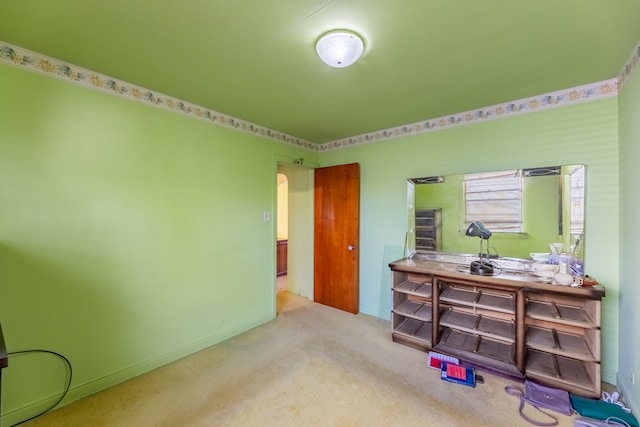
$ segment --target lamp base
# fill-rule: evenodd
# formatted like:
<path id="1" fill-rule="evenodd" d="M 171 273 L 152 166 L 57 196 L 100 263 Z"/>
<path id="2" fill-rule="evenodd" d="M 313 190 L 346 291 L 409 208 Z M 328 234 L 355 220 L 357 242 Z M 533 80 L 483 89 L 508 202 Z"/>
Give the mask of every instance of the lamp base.
<path id="1" fill-rule="evenodd" d="M 497 259 L 501 257 L 500 256 L 499 254 L 495 254 L 483 253 L 481 252 L 477 255 L 481 258 L 493 259 Z"/>
<path id="2" fill-rule="evenodd" d="M 494 271 L 493 267 L 489 264 L 482 261 L 473 261 L 470 265 L 470 272 L 471 274 L 480 275 L 493 275 Z"/>

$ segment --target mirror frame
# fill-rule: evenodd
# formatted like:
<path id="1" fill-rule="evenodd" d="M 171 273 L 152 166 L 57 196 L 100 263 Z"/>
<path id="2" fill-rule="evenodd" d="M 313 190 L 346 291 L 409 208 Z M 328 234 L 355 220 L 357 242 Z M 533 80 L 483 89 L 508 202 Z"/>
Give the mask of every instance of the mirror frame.
<path id="1" fill-rule="evenodd" d="M 498 237 L 492 239 L 499 242 L 505 239 L 520 240 L 522 245 L 532 245 L 514 251 L 510 250 L 499 255 L 505 257 L 524 259 L 529 259 L 529 254 L 533 252 L 550 252 L 549 243 L 562 242 L 566 252 L 574 251 L 577 258 L 583 263 L 585 246 L 584 237 L 584 221 L 586 169 L 585 165 L 565 165 L 559 166 L 519 169 L 523 180 L 538 177 L 557 176 L 557 203 L 553 206 L 548 206 L 548 210 L 555 209 L 554 215 L 557 219 L 556 240 L 547 242 L 543 245 L 527 234 L 528 229 L 525 223 L 523 233 L 503 233 L 497 232 Z M 408 178 L 407 183 L 407 196 L 408 228 L 405 244 L 405 258 L 416 252 L 425 252 L 416 248 L 416 195 L 420 185 L 437 185 L 461 179 L 465 173 L 442 176 L 435 176 L 416 178 Z M 473 239 L 472 243 L 466 242 L 463 249 L 444 244 L 442 251 L 450 253 L 476 253 L 474 249 L 468 249 L 476 246 L 477 242 Z M 464 234 L 464 212 L 457 212 L 453 215 L 458 215 L 457 235 L 455 239 L 461 239 Z M 572 192 L 572 175 L 582 170 L 581 187 L 574 187 Z M 572 218 L 579 218 L 583 221 L 578 226 L 572 227 Z M 464 199 L 464 188 L 460 188 L 460 197 Z M 431 208 L 442 208 L 437 203 L 433 203 Z M 447 237 L 443 231 L 442 239 L 446 241 Z M 465 200 L 461 200 L 461 205 L 463 210 Z M 574 210 L 575 205 L 579 207 L 579 212 Z M 525 181 L 523 189 L 527 187 Z M 464 186 L 463 179 L 460 185 Z M 513 242 L 513 247 L 518 244 Z M 443 216 L 447 215 L 446 211 Z"/>

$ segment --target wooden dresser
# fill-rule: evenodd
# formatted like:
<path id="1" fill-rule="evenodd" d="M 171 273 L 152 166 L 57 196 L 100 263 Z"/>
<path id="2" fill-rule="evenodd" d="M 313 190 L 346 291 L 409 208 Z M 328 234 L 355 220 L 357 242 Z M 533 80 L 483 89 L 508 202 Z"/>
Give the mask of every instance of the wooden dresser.
<path id="1" fill-rule="evenodd" d="M 468 264 L 411 258 L 391 262 L 393 299 L 392 318 L 392 337 L 394 341 L 425 351 L 431 350 L 457 357 L 462 361 L 486 370 L 517 379 L 528 378 L 540 383 L 567 390 L 574 394 L 590 397 L 599 397 L 601 392 L 600 361 L 601 301 L 605 293 L 603 287 L 574 287 L 545 283 L 530 272 L 511 269 L 498 269 L 493 276 L 470 275 Z"/>

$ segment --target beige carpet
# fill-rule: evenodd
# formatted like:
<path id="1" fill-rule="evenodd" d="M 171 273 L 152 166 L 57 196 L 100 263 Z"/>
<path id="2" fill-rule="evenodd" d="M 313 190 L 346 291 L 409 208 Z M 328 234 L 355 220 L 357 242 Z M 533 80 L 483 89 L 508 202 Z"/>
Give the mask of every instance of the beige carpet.
<path id="1" fill-rule="evenodd" d="M 289 295 L 289 309 L 281 310 L 275 320 L 203 351 L 112 388 L 54 411 L 23 425 L 28 426 L 386 426 L 515 426 L 529 426 L 518 416 L 518 398 L 506 395 L 503 389 L 511 381 L 481 372 L 486 381 L 475 389 L 441 381 L 438 371 L 426 367 L 426 354 L 391 341 L 389 322 L 365 315 L 352 315 Z M 560 426 L 573 426 L 573 419 L 559 414 Z"/>

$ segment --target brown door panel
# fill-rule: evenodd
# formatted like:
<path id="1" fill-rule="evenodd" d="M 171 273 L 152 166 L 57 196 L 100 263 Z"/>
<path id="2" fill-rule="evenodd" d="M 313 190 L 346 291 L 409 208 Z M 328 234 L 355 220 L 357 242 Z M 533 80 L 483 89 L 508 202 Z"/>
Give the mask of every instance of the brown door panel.
<path id="1" fill-rule="evenodd" d="M 349 164 L 315 169 L 314 224 L 314 300 L 319 303 L 353 313 L 357 313 L 359 309 L 359 207 L 360 195 L 359 164 Z"/>

